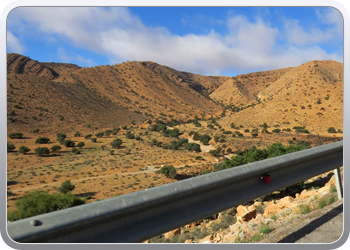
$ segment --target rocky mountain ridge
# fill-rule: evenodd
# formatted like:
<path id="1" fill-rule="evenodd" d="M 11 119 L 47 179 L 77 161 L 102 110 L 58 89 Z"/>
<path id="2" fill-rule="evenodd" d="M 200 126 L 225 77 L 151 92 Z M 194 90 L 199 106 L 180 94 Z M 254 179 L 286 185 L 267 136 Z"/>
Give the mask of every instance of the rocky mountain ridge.
<path id="1" fill-rule="evenodd" d="M 152 62 L 127 62 L 115 65 L 108 65 L 82 68 L 76 65 L 67 63 L 41 63 L 19 54 L 8 54 L 7 79 L 7 90 L 8 126 L 9 132 L 34 130 L 47 127 L 54 131 L 65 130 L 72 131 L 78 129 L 82 130 L 93 127 L 110 128 L 125 125 L 135 124 L 140 125 L 150 119 L 168 121 L 174 119 L 183 121 L 197 117 L 202 118 L 223 117 L 221 124 L 224 128 L 235 122 L 245 127 L 256 127 L 264 123 L 270 126 L 307 126 L 314 134 L 326 133 L 326 129 L 330 127 L 342 130 L 343 94 L 343 70 L 342 63 L 331 61 L 312 61 L 297 67 L 245 74 L 233 77 L 204 76 L 183 72 Z"/>

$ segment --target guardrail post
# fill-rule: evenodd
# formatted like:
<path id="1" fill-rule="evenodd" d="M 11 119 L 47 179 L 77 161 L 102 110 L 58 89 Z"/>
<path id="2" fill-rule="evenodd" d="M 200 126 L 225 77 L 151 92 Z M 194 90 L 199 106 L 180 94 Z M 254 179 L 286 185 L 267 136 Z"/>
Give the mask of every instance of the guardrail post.
<path id="1" fill-rule="evenodd" d="M 336 186 L 338 199 L 342 199 L 343 197 L 343 193 L 342 182 L 341 177 L 340 170 L 341 169 L 338 168 L 334 169 L 334 173 Z"/>

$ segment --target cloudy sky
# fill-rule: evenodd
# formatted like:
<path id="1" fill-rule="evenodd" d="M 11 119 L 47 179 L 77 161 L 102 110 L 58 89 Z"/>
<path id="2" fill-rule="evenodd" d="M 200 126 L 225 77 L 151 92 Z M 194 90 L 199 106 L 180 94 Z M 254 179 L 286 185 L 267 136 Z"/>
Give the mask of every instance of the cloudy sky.
<path id="1" fill-rule="evenodd" d="M 233 76 L 238 74 L 296 66 L 312 60 L 332 60 L 343 62 L 343 21 L 340 11 L 330 7 L 127 7 L 19 7 L 10 12 L 7 21 L 7 53 L 19 53 L 42 62 L 62 62 L 73 63 L 83 67 L 121 63 L 127 61 L 153 61 L 183 71 L 206 75 L 222 75 Z"/>

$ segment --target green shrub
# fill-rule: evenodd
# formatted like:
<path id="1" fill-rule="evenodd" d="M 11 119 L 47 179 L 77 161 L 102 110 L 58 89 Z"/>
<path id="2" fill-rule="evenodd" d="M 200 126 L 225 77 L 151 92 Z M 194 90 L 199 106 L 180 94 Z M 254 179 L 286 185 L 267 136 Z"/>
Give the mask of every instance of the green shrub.
<path id="1" fill-rule="evenodd" d="M 135 139 L 135 135 L 130 132 L 132 131 L 127 131 L 125 137 L 128 139 Z"/>
<path id="2" fill-rule="evenodd" d="M 66 134 L 61 133 L 57 133 L 56 138 L 57 136 L 57 141 L 61 143 L 62 143 L 63 139 L 64 141 L 67 136 L 66 135 Z"/>
<path id="3" fill-rule="evenodd" d="M 54 153 L 59 152 L 57 151 L 61 150 L 61 146 L 57 145 L 55 145 L 51 147 L 51 152 Z"/>
<path id="4" fill-rule="evenodd" d="M 80 154 L 81 152 L 79 149 L 74 147 L 71 152 L 74 154 Z"/>
<path id="5" fill-rule="evenodd" d="M 44 156 L 50 154 L 50 150 L 46 147 L 38 147 L 40 148 L 36 148 L 35 151 L 35 155 L 40 156 Z"/>
<path id="6" fill-rule="evenodd" d="M 211 170 L 209 169 L 205 169 L 207 170 L 202 171 L 201 175 L 202 173 L 202 175 L 206 174 L 211 173 Z"/>
<path id="7" fill-rule="evenodd" d="M 164 136 L 168 137 L 172 137 L 177 138 L 180 134 L 179 129 L 166 129 L 164 132 Z"/>
<path id="8" fill-rule="evenodd" d="M 304 205 L 300 205 L 299 207 L 300 213 L 305 214 L 309 213 L 311 210 L 310 206 L 305 204 Z"/>
<path id="9" fill-rule="evenodd" d="M 31 150 L 29 148 L 25 146 L 21 146 L 18 151 L 20 153 L 25 154 L 29 152 Z"/>
<path id="10" fill-rule="evenodd" d="M 337 133 L 335 128 L 334 127 L 330 127 L 327 129 L 328 133 Z"/>
<path id="11" fill-rule="evenodd" d="M 67 181 L 62 182 L 60 187 L 56 189 L 58 190 L 56 191 L 60 191 L 58 192 L 65 194 L 69 192 L 74 190 L 75 189 L 75 185 L 71 184 L 70 180 L 65 180 Z"/>
<path id="12" fill-rule="evenodd" d="M 114 140 L 109 144 L 113 147 L 111 148 L 119 148 L 123 142 L 122 141 L 122 140 L 118 138 Z"/>
<path id="13" fill-rule="evenodd" d="M 86 200 L 76 197 L 70 193 L 62 194 L 58 193 L 54 194 L 50 194 L 46 192 L 43 193 L 35 190 L 35 192 L 24 195 L 20 200 L 16 201 L 15 205 L 17 210 L 9 212 L 8 211 L 7 218 L 8 221 L 14 221 L 30 217 L 41 214 L 43 214 L 83 204 L 84 204 Z"/>
<path id="14" fill-rule="evenodd" d="M 13 151 L 16 147 L 15 148 L 14 144 L 10 143 L 7 143 L 7 152 Z"/>
<path id="15" fill-rule="evenodd" d="M 200 152 L 201 152 L 201 149 L 199 144 L 195 143 L 187 143 L 185 146 L 185 150 Z"/>
<path id="16" fill-rule="evenodd" d="M 92 136 L 92 134 L 87 134 L 87 136 L 86 134 L 84 138 L 86 139 L 90 139 Z"/>
<path id="17" fill-rule="evenodd" d="M 64 140 L 60 143 L 63 145 L 67 147 L 74 147 L 75 145 L 75 144 L 72 140 L 68 139 L 70 140 Z"/>
<path id="18" fill-rule="evenodd" d="M 263 234 L 266 234 L 271 232 L 273 230 L 268 226 L 270 225 L 264 225 L 260 227 L 259 232 Z"/>
<path id="19" fill-rule="evenodd" d="M 22 139 L 23 137 L 23 133 L 10 133 L 9 136 L 9 138 L 14 139 Z"/>
<path id="20" fill-rule="evenodd" d="M 257 132 L 252 132 L 251 134 L 253 138 L 254 136 L 254 138 L 258 136 L 258 133 Z"/>
<path id="21" fill-rule="evenodd" d="M 177 172 L 174 166 L 170 165 L 169 166 L 165 166 L 160 169 L 160 173 L 164 175 L 168 178 L 175 179 L 175 178 L 177 174 Z"/>
<path id="22" fill-rule="evenodd" d="M 104 132 L 99 132 L 94 135 L 98 138 L 102 138 L 104 136 Z"/>
<path id="23" fill-rule="evenodd" d="M 209 152 L 210 154 L 215 156 L 216 155 L 220 155 L 221 153 L 222 148 L 220 146 L 218 147 L 214 150 L 210 150 Z"/>
<path id="24" fill-rule="evenodd" d="M 91 138 L 91 140 L 94 144 L 95 143 L 97 142 L 97 138 Z"/>
<path id="25" fill-rule="evenodd" d="M 85 146 L 85 143 L 83 142 L 79 142 L 77 145 L 77 147 L 81 149 L 81 148 Z"/>
<path id="26" fill-rule="evenodd" d="M 318 208 L 321 209 L 323 208 L 327 205 L 327 201 L 323 198 L 319 200 L 318 203 Z"/>
<path id="27" fill-rule="evenodd" d="M 243 134 L 238 131 L 235 131 L 235 134 L 239 137 L 243 137 Z"/>
<path id="28" fill-rule="evenodd" d="M 205 135 L 201 135 L 199 139 L 204 145 L 207 145 L 209 142 L 211 138 L 208 134 L 203 134 Z"/>
<path id="29" fill-rule="evenodd" d="M 46 137 L 40 137 L 36 139 L 35 143 L 38 144 L 45 144 L 49 143 L 50 139 Z"/>
<path id="30" fill-rule="evenodd" d="M 81 137 L 83 135 L 78 131 L 76 131 L 74 135 L 74 137 Z"/>

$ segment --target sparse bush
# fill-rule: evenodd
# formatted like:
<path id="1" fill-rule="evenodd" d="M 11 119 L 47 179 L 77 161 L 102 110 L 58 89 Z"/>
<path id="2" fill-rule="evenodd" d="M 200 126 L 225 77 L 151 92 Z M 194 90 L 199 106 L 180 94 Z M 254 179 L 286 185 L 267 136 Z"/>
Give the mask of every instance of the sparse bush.
<path id="1" fill-rule="evenodd" d="M 327 129 L 328 133 L 336 133 L 336 129 L 334 127 L 330 127 Z"/>
<path id="2" fill-rule="evenodd" d="M 304 205 L 300 205 L 299 208 L 300 213 L 305 214 L 309 213 L 311 210 L 310 206 L 306 204 L 302 204 Z"/>
<path id="3" fill-rule="evenodd" d="M 63 145 L 67 147 L 74 147 L 75 145 L 75 143 L 71 140 L 64 140 L 60 143 Z"/>
<path id="4" fill-rule="evenodd" d="M 14 144 L 10 143 L 7 143 L 7 152 L 13 151 L 16 147 L 15 148 Z"/>
<path id="5" fill-rule="evenodd" d="M 78 131 L 76 131 L 74 135 L 74 137 L 81 137 L 83 135 Z"/>
<path id="6" fill-rule="evenodd" d="M 235 134 L 239 137 L 243 137 L 243 134 L 238 131 L 235 131 Z"/>
<path id="7" fill-rule="evenodd" d="M 166 129 L 164 132 L 164 136 L 169 137 L 169 136 L 172 137 L 177 138 L 180 134 L 179 129 Z"/>
<path id="8" fill-rule="evenodd" d="M 211 173 L 211 170 L 209 169 L 205 169 L 207 170 L 202 171 L 201 175 L 202 173 L 202 175 L 206 174 Z"/>
<path id="9" fill-rule="evenodd" d="M 104 132 L 99 132 L 94 135 L 98 138 L 102 138 L 104 136 Z"/>
<path id="10" fill-rule="evenodd" d="M 85 146 L 85 143 L 83 142 L 79 142 L 77 145 L 77 147 L 81 149 L 81 148 Z"/>
<path id="11" fill-rule="evenodd" d="M 40 157 L 43 156 L 50 154 L 50 150 L 46 147 L 38 147 L 40 148 L 36 148 L 35 151 L 35 155 L 40 156 Z"/>
<path id="12" fill-rule="evenodd" d="M 270 226 L 266 224 L 266 225 L 261 226 L 261 228 L 259 230 L 260 233 L 265 234 L 269 233 L 273 230 L 269 227 Z"/>
<path id="13" fill-rule="evenodd" d="M 174 166 L 170 165 L 169 166 L 165 166 L 160 169 L 160 173 L 165 175 L 168 178 L 175 179 L 175 178 L 177 174 L 177 172 Z"/>
<path id="14" fill-rule="evenodd" d="M 29 152 L 31 150 L 29 148 L 25 146 L 21 146 L 18 151 L 20 153 L 25 154 Z"/>
<path id="15" fill-rule="evenodd" d="M 220 155 L 221 155 L 221 151 L 222 149 L 220 146 L 218 147 L 214 150 L 210 150 L 209 152 L 210 154 L 215 156 Z"/>
<path id="16" fill-rule="evenodd" d="M 71 184 L 70 180 L 65 180 L 67 181 L 62 182 L 60 187 L 56 189 L 58 190 L 56 191 L 60 191 L 58 192 L 65 194 L 69 192 L 74 190 L 75 189 L 75 185 Z"/>
<path id="17" fill-rule="evenodd" d="M 95 143 L 97 142 L 97 138 L 91 138 L 91 140 L 94 144 Z"/>
<path id="18" fill-rule="evenodd" d="M 50 139 L 46 137 L 40 137 L 36 139 L 35 143 L 38 144 L 45 144 L 49 143 Z"/>
<path id="19" fill-rule="evenodd" d="M 87 136 L 86 134 L 84 138 L 87 139 L 91 139 L 92 135 L 93 134 L 87 134 Z"/>
<path id="20" fill-rule="evenodd" d="M 14 139 L 22 139 L 23 137 L 23 133 L 10 133 L 9 136 L 9 138 Z"/>
<path id="21" fill-rule="evenodd" d="M 61 151 L 61 146 L 57 145 L 55 145 L 51 147 L 51 152 L 53 153 L 57 153 L 60 149 Z"/>
<path id="22" fill-rule="evenodd" d="M 66 135 L 66 134 L 61 133 L 57 133 L 56 138 L 57 136 L 57 141 L 61 143 L 63 142 L 61 141 L 64 141 L 67 136 Z"/>
<path id="23" fill-rule="evenodd" d="M 81 151 L 77 148 L 74 147 L 71 152 L 74 154 L 76 154 L 76 155 L 81 153 Z"/>
<path id="24" fill-rule="evenodd" d="M 257 132 L 252 132 L 251 134 L 253 138 L 254 136 L 254 138 L 258 136 L 258 133 Z"/>
<path id="25" fill-rule="evenodd" d="M 58 193 L 54 194 L 50 194 L 46 192 L 43 193 L 36 190 L 35 192 L 24 195 L 20 200 L 16 201 L 15 205 L 17 208 L 17 210 L 8 212 L 7 217 L 7 221 L 14 221 L 19 220 L 41 214 L 43 214 L 75 206 L 80 205 L 85 203 L 85 200 L 80 198 L 76 197 L 70 193 L 62 194 Z"/>
<path id="26" fill-rule="evenodd" d="M 300 126 L 296 126 L 292 128 L 295 129 L 296 134 L 297 133 L 309 133 L 309 132 L 306 128 L 305 130 L 305 126 L 301 127 Z"/>
<path id="27" fill-rule="evenodd" d="M 112 140 L 114 141 L 109 144 L 113 147 L 111 148 L 119 148 L 123 142 L 122 141 L 122 140 L 118 138 L 119 139 Z"/>
<path id="28" fill-rule="evenodd" d="M 208 134 L 203 134 L 205 135 L 200 136 L 199 140 L 205 145 L 207 145 L 209 142 L 211 138 Z"/>
<path id="29" fill-rule="evenodd" d="M 199 144 L 193 143 L 187 143 L 185 146 L 185 150 L 194 151 L 201 152 L 201 149 Z"/>
<path id="30" fill-rule="evenodd" d="M 128 139 L 135 139 L 135 135 L 130 132 L 132 131 L 127 131 L 125 137 Z"/>

